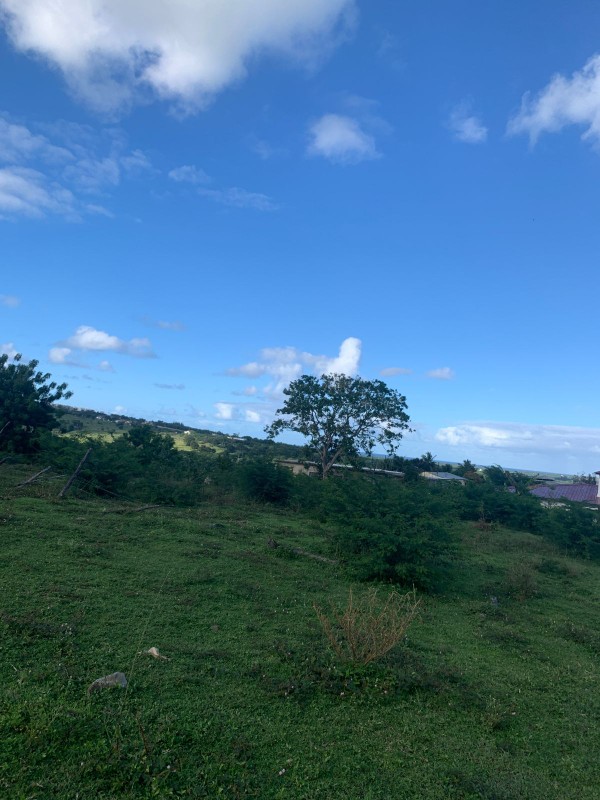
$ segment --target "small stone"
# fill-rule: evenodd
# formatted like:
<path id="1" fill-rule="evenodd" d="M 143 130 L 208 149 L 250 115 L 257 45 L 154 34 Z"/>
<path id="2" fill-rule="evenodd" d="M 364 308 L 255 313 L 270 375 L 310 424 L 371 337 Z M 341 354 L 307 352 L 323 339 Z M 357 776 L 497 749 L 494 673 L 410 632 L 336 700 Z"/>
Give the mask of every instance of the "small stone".
<path id="1" fill-rule="evenodd" d="M 269 548 L 275 549 L 276 548 L 279 546 L 278 542 L 272 538 L 269 538 L 268 543 L 267 543 Z"/>
<path id="2" fill-rule="evenodd" d="M 162 655 L 156 647 L 152 647 L 147 650 L 148 651 L 144 651 L 146 655 L 147 654 L 158 660 L 169 660 L 166 656 Z"/>
<path id="3" fill-rule="evenodd" d="M 220 630 L 220 626 L 216 624 L 212 624 L 214 625 L 211 625 L 211 629 L 213 632 L 217 632 Z"/>
<path id="4" fill-rule="evenodd" d="M 128 682 L 124 673 L 120 672 L 115 672 L 97 679 L 88 687 L 88 695 L 106 688 L 112 688 L 116 687 L 125 688 Z"/>

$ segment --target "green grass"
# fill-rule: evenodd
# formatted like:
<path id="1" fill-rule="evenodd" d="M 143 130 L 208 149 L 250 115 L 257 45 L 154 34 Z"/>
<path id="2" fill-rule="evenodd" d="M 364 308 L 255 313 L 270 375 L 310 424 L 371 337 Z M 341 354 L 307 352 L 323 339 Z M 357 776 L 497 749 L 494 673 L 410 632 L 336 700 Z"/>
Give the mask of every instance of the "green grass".
<path id="1" fill-rule="evenodd" d="M 53 479 L 18 490 L 12 487 L 33 468 L 0 466 L 0 796 L 18 800 L 145 798 L 274 798 L 466 800 L 595 800 L 598 796 L 600 626 L 597 617 L 600 569 L 594 564 L 564 558 L 537 536 L 464 527 L 464 557 L 455 565 L 456 579 L 443 595 L 425 598 L 424 611 L 401 647 L 367 669 L 335 663 L 311 606 L 344 602 L 350 583 L 342 568 L 268 547 L 268 539 L 331 557 L 330 530 L 297 514 L 246 505 L 208 505 L 193 510 L 156 509 L 134 514 L 125 503 L 75 496 L 58 502 Z M 129 687 L 86 694 L 92 680 L 118 670 L 128 675 Z M 139 652 L 154 646 L 170 660 L 158 661 Z"/>

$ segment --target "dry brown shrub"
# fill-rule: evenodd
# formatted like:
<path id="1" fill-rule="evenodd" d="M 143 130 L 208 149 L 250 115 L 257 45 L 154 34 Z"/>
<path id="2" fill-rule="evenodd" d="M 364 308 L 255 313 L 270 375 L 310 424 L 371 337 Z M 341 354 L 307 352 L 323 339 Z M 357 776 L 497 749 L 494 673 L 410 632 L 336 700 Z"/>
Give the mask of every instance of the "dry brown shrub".
<path id="1" fill-rule="evenodd" d="M 393 590 L 383 601 L 379 598 L 377 590 L 372 589 L 366 593 L 362 599 L 356 601 L 350 588 L 346 607 L 341 610 L 333 608 L 329 617 L 317 604 L 313 606 L 326 637 L 333 650 L 340 660 L 365 665 L 383 656 L 403 640 L 408 628 L 418 613 L 421 605 L 421 600 L 416 598 L 415 590 L 402 595 Z"/>

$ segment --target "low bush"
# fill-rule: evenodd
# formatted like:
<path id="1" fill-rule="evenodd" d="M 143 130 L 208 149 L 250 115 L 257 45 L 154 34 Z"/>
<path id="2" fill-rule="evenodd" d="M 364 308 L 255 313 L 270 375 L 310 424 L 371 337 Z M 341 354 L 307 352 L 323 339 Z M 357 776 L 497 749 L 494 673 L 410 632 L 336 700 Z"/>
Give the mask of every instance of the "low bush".
<path id="1" fill-rule="evenodd" d="M 372 589 L 357 601 L 350 589 L 346 606 L 343 610 L 333 609 L 328 616 L 318 605 L 314 605 L 315 612 L 330 646 L 339 659 L 357 665 L 366 665 L 380 658 L 402 642 L 410 625 L 420 610 L 421 600 L 417 599 L 414 591 L 401 595 L 394 591 L 390 592 L 384 600 L 380 600 L 377 590 Z"/>

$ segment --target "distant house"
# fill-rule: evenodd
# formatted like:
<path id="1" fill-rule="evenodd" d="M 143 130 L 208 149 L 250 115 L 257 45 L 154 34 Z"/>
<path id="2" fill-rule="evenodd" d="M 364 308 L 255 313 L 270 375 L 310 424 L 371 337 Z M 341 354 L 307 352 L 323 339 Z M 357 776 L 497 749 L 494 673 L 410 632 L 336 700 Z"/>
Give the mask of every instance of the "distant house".
<path id="1" fill-rule="evenodd" d="M 436 472 L 424 471 L 420 473 L 420 477 L 424 478 L 428 480 L 437 481 L 441 480 L 444 481 L 459 481 L 463 485 L 465 485 L 467 481 L 464 477 L 455 475 L 453 473 L 443 472 L 444 471 Z"/>
<path id="2" fill-rule="evenodd" d="M 294 459 L 278 459 L 277 464 L 290 470 L 295 475 L 309 475 L 311 476 L 319 474 L 319 467 L 316 462 L 308 461 L 301 461 Z M 340 464 L 335 464 L 332 469 L 337 471 L 344 470 L 356 470 L 370 474 L 383 475 L 396 479 L 403 479 L 404 473 L 395 471 L 365 467 L 353 467 L 352 465 Z"/>
<path id="3" fill-rule="evenodd" d="M 589 506 L 600 506 L 600 471 L 595 473 L 596 477 L 596 484 L 582 483 L 573 483 L 569 484 L 553 483 L 535 487 L 529 491 L 532 495 L 541 499 L 547 503 L 566 501 L 584 503 Z"/>
<path id="4" fill-rule="evenodd" d="M 290 470 L 295 475 L 318 475 L 319 470 L 315 462 L 306 462 L 293 459 L 277 459 L 277 464 Z"/>

